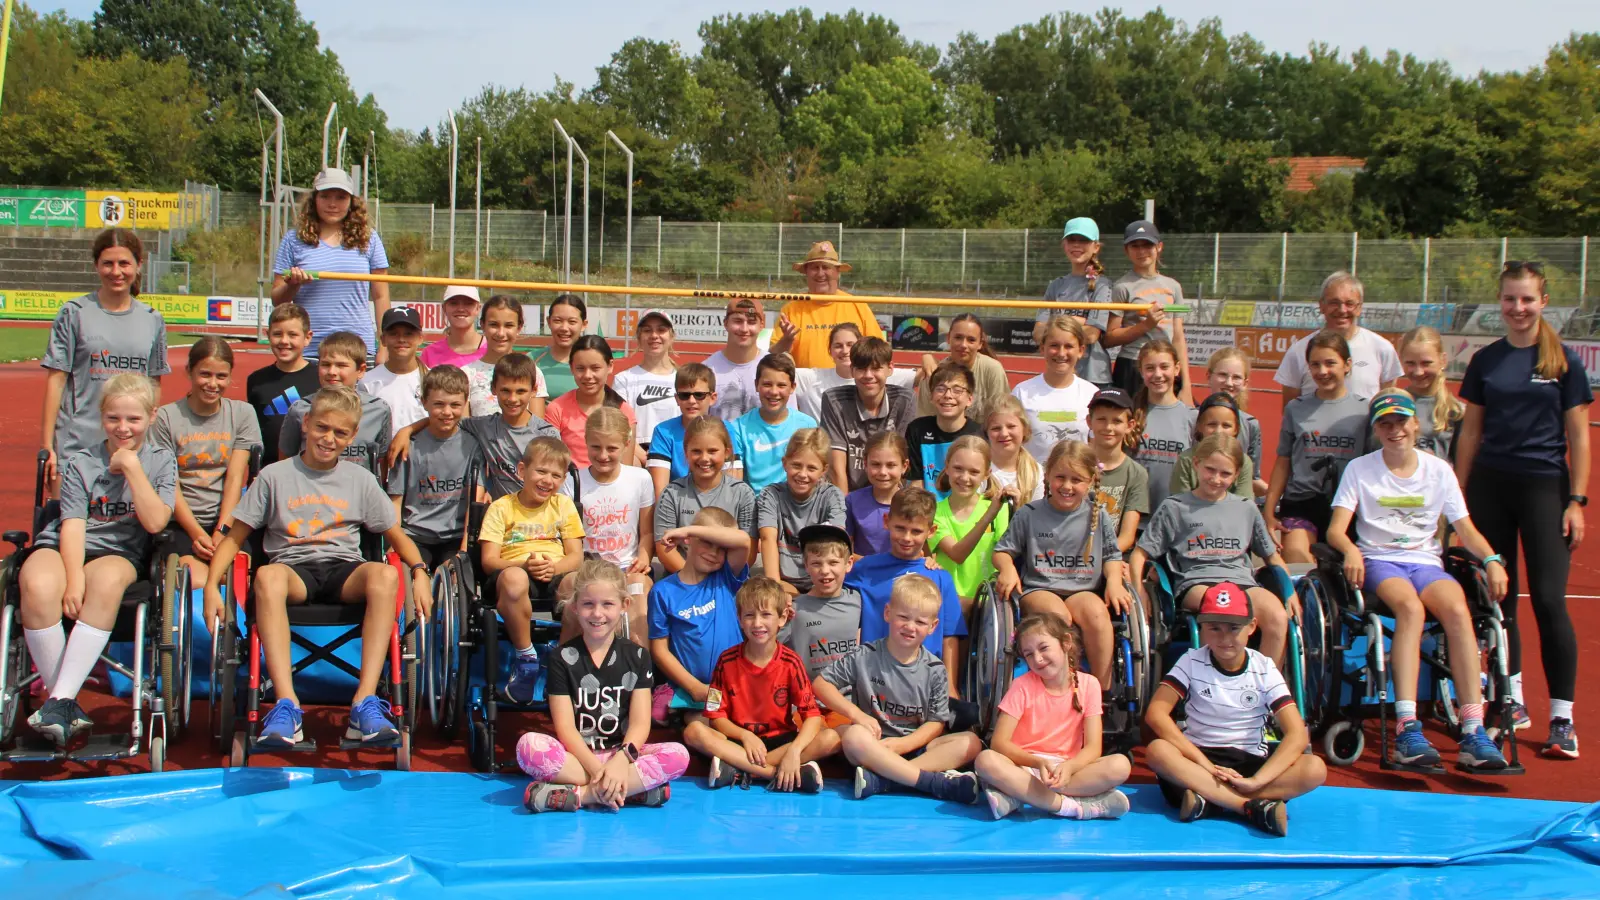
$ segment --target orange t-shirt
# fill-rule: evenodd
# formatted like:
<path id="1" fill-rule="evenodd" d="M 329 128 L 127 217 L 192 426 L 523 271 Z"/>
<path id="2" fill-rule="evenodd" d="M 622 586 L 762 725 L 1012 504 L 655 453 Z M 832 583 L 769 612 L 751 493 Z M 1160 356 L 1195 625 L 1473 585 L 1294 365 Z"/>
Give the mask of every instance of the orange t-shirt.
<path id="1" fill-rule="evenodd" d="M 1017 719 L 1017 724 L 1012 736 L 1013 742 L 1024 751 L 1067 759 L 1076 755 L 1084 746 L 1086 717 L 1102 715 L 1101 687 L 1093 675 L 1081 672 L 1077 676 L 1077 693 L 1082 711 L 1074 710 L 1072 694 L 1068 693 L 1056 695 L 1048 691 L 1039 676 L 1030 671 L 1018 677 L 1007 691 L 999 706 L 1000 711 Z"/>
<path id="2" fill-rule="evenodd" d="M 833 368 L 833 361 L 829 353 L 829 335 L 834 326 L 846 322 L 854 323 L 860 328 L 862 336 L 883 338 L 884 334 L 868 304 L 848 299 L 831 300 L 793 301 L 781 308 L 781 315 L 785 316 L 799 329 L 791 353 L 798 368 Z M 847 297 L 844 292 L 826 296 Z"/>

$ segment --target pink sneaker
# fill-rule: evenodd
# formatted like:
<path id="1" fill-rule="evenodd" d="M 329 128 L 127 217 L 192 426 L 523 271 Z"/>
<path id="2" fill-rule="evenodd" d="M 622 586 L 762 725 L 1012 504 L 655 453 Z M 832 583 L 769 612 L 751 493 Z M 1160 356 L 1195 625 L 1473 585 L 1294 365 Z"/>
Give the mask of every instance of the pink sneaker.
<path id="1" fill-rule="evenodd" d="M 676 690 L 669 684 L 661 684 L 654 688 L 652 694 L 651 716 L 654 722 L 659 725 L 666 725 L 669 711 L 669 704 Z"/>

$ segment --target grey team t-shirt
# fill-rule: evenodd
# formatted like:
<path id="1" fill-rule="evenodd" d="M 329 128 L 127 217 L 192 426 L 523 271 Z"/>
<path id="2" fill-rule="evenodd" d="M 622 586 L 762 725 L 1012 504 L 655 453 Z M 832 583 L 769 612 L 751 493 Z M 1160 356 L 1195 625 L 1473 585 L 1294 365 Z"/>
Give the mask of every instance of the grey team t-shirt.
<path id="1" fill-rule="evenodd" d="M 1096 499 L 1108 512 L 1120 531 L 1123 516 L 1129 511 L 1139 513 L 1142 521 L 1147 520 L 1150 512 L 1149 475 L 1142 465 L 1131 457 L 1125 456 L 1124 461 L 1114 469 L 1102 471 Z"/>
<path id="2" fill-rule="evenodd" d="M 1195 409 L 1176 401 L 1164 406 L 1151 405 L 1147 410 L 1144 429 L 1134 455 L 1149 475 L 1149 497 L 1151 512 L 1157 511 L 1167 496 L 1173 472 L 1180 454 L 1191 446 L 1197 413 Z"/>
<path id="3" fill-rule="evenodd" d="M 773 527 L 777 532 L 781 578 L 803 592 L 811 588 L 811 577 L 805 572 L 798 533 L 808 525 L 829 524 L 844 528 L 846 516 L 844 495 L 837 486 L 827 482 L 819 483 L 804 501 L 796 501 L 786 481 L 766 486 L 757 497 L 756 512 L 756 529 Z"/>
<path id="4" fill-rule="evenodd" d="M 1348 393 L 1338 400 L 1323 400 L 1314 393 L 1305 394 L 1289 403 L 1284 409 L 1277 455 L 1290 457 L 1291 471 L 1283 496 L 1294 501 L 1320 497 L 1331 501 L 1347 464 L 1365 453 L 1368 439 L 1367 399 Z"/>
<path id="5" fill-rule="evenodd" d="M 138 562 L 147 554 L 151 544 L 151 536 L 137 520 L 133 494 L 125 476 L 110 472 L 110 456 L 103 442 L 66 457 L 61 463 L 60 518 L 44 527 L 37 540 L 38 545 L 55 547 L 59 545 L 61 519 L 81 519 L 85 521 L 85 557 L 116 555 Z M 146 440 L 137 452 L 141 467 L 159 498 L 170 507 L 176 503 L 177 463 L 170 451 Z"/>
<path id="6" fill-rule="evenodd" d="M 1179 597 L 1191 585 L 1230 581 L 1245 587 L 1255 586 L 1249 555 L 1252 551 L 1264 559 L 1277 551 L 1258 508 L 1250 500 L 1230 494 L 1215 502 L 1203 500 L 1192 493 L 1174 494 L 1154 515 L 1137 545 L 1168 569 Z"/>
<path id="7" fill-rule="evenodd" d="M 858 707 L 878 720 L 883 737 L 902 737 L 910 734 L 927 721 L 939 721 L 948 726 L 954 721 L 949 705 L 947 670 L 942 662 L 925 648 L 919 645 L 917 658 L 910 664 L 900 663 L 887 648 L 887 637 L 862 645 L 828 666 L 820 675 L 823 679 L 837 688 Z"/>
<path id="8" fill-rule="evenodd" d="M 720 483 L 709 491 L 701 492 L 694 487 L 692 474 L 670 481 L 656 502 L 654 518 L 654 537 L 659 542 L 669 530 L 690 525 L 700 510 L 712 507 L 723 509 L 735 518 L 737 527 L 755 537 L 756 531 L 756 495 L 747 483 L 733 479 L 723 474 Z"/>
<path id="9" fill-rule="evenodd" d="M 1421 395 L 1414 398 L 1418 428 L 1416 449 L 1429 453 L 1447 462 L 1453 462 L 1453 443 L 1456 436 L 1456 428 L 1453 424 L 1442 431 L 1434 429 L 1434 417 L 1437 400 L 1433 396 Z M 1369 446 L 1378 447 L 1377 441 L 1373 441 Z"/>
<path id="10" fill-rule="evenodd" d="M 1159 302 L 1165 305 L 1182 305 L 1184 298 L 1181 284 L 1168 276 L 1157 274 L 1146 277 L 1131 271 L 1115 281 L 1112 292 L 1112 301 L 1119 303 L 1136 303 L 1143 304 Z M 1170 342 L 1172 338 L 1167 326 L 1161 326 L 1152 333 L 1140 335 L 1118 349 L 1118 359 L 1136 360 L 1139 352 L 1155 335 Z M 1125 327 L 1138 324 L 1146 317 L 1142 310 L 1126 310 L 1121 313 L 1121 325 Z"/>
<path id="11" fill-rule="evenodd" d="M 1251 414 L 1241 410 L 1242 430 L 1241 440 L 1247 455 L 1251 461 L 1256 477 L 1264 477 L 1262 466 L 1262 451 L 1261 428 L 1259 420 Z"/>
<path id="12" fill-rule="evenodd" d="M 55 316 L 41 366 L 67 374 L 56 418 L 55 449 L 59 460 L 106 439 L 100 424 L 99 400 L 104 383 L 116 374 L 131 372 L 156 377 L 168 374 L 165 319 L 149 306 L 135 299 L 128 310 L 114 313 L 105 311 L 93 293 L 67 301 Z"/>
<path id="13" fill-rule="evenodd" d="M 357 389 L 362 402 L 362 411 L 355 438 L 343 453 L 343 458 L 367 467 L 367 444 L 375 444 L 379 460 L 386 456 L 392 437 L 392 416 L 388 404 L 379 398 Z M 311 407 L 311 398 L 302 398 L 292 405 L 280 430 L 279 451 L 281 459 L 288 459 L 297 455 L 303 450 L 303 421 Z"/>
<path id="14" fill-rule="evenodd" d="M 407 459 L 397 464 L 389 473 L 387 490 L 391 496 L 402 497 L 402 520 L 406 535 L 431 543 L 456 541 L 463 535 L 466 511 L 463 498 L 473 467 L 482 465 L 477 439 L 458 429 L 442 441 L 425 428 L 415 436 Z"/>
<path id="15" fill-rule="evenodd" d="M 803 594 L 793 599 L 794 615 L 780 633 L 780 640 L 798 654 L 806 666 L 808 677 L 814 679 L 835 662 L 855 650 L 859 645 L 862 599 L 854 588 L 844 588 L 836 597 L 824 598 Z"/>
<path id="16" fill-rule="evenodd" d="M 1087 499 L 1075 509 L 1065 512 L 1058 510 L 1046 499 L 1026 504 L 1014 514 L 1005 533 L 993 548 L 995 552 L 1009 554 L 1015 562 L 1024 591 L 1041 590 L 1064 594 L 1095 589 L 1101 580 L 1105 562 L 1123 559 L 1117 544 L 1116 524 L 1106 509 L 1092 504 Z M 1098 509 L 1098 533 L 1089 552 L 1085 553 L 1091 507 Z"/>
<path id="17" fill-rule="evenodd" d="M 185 502 L 196 521 L 208 530 L 214 530 L 220 509 L 225 476 L 234 453 L 249 453 L 250 448 L 262 446 L 262 434 L 253 407 L 242 401 L 224 398 L 217 413 L 203 417 L 194 411 L 185 397 L 157 409 L 149 439 L 173 453 L 177 461 L 180 489 Z"/>
<path id="18" fill-rule="evenodd" d="M 1070 274 L 1053 279 L 1046 288 L 1044 300 L 1048 302 L 1060 302 L 1068 305 L 1055 310 L 1041 309 L 1036 318 L 1038 322 L 1046 322 L 1058 315 L 1069 315 L 1084 319 L 1087 324 L 1101 331 L 1102 337 L 1109 324 L 1109 312 L 1104 309 L 1089 310 L 1069 306 L 1074 302 L 1110 303 L 1112 299 L 1112 283 L 1104 276 L 1097 277 L 1092 292 L 1085 276 Z M 1110 357 L 1102 341 L 1096 341 L 1086 349 L 1076 369 L 1077 376 L 1096 384 L 1108 384 L 1111 378 Z"/>
<path id="19" fill-rule="evenodd" d="M 360 539 L 362 530 L 381 532 L 393 527 L 397 520 L 395 506 L 374 477 L 362 466 L 342 459 L 330 470 L 313 470 L 298 456 L 264 467 L 235 510 L 234 519 L 256 530 L 265 529 L 264 549 L 271 562 L 290 566 L 315 561 L 361 561 Z"/>
<path id="20" fill-rule="evenodd" d="M 478 440 L 483 454 L 487 481 L 486 487 L 492 499 L 520 491 L 523 483 L 517 472 L 517 467 L 528 444 L 540 437 L 561 438 L 560 432 L 542 418 L 532 415 L 524 425 L 514 427 L 507 424 L 500 413 L 473 417 L 462 421 L 460 428 Z"/>

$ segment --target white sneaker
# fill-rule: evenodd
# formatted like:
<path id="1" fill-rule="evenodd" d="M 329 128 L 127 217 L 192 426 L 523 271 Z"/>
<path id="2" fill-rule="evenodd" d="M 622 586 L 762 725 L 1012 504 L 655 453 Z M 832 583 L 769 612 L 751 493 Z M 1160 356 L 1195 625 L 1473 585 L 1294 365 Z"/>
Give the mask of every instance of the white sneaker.
<path id="1" fill-rule="evenodd" d="M 1008 816 L 1022 804 L 1002 792 L 992 788 L 985 788 L 983 794 L 993 819 L 1000 820 Z"/>
<path id="2" fill-rule="evenodd" d="M 1097 819 L 1117 819 L 1129 811 L 1130 804 L 1126 795 L 1116 790 L 1111 790 L 1091 798 L 1079 798 L 1080 814 L 1078 818 L 1082 820 Z"/>

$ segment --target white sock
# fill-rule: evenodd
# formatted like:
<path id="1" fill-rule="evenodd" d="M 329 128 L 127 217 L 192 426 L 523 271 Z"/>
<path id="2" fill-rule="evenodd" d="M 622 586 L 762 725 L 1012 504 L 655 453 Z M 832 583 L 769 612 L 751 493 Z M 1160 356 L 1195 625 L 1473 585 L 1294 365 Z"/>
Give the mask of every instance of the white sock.
<path id="1" fill-rule="evenodd" d="M 79 622 L 74 627 L 63 654 L 55 683 L 50 692 L 51 699 L 74 699 L 108 643 L 111 633 Z"/>
<path id="2" fill-rule="evenodd" d="M 1523 678 L 1522 673 L 1518 672 L 1510 676 L 1512 697 L 1517 703 L 1525 705 L 1523 690 Z"/>
<path id="3" fill-rule="evenodd" d="M 1077 798 L 1062 795 L 1060 798 L 1061 802 L 1059 808 L 1054 811 L 1055 815 L 1067 818 L 1077 819 L 1081 817 L 1082 808 Z"/>
<path id="4" fill-rule="evenodd" d="M 1573 701 L 1567 700 L 1551 699 L 1550 704 L 1550 719 L 1564 718 L 1572 722 L 1573 710 Z"/>
<path id="5" fill-rule="evenodd" d="M 514 650 L 519 657 L 526 659 L 531 658 L 537 658 L 537 650 L 531 643 L 528 647 Z"/>
<path id="6" fill-rule="evenodd" d="M 48 694 L 55 684 L 66 642 L 66 635 L 60 622 L 46 628 L 37 630 L 24 629 L 26 643 L 30 655 Z"/>

